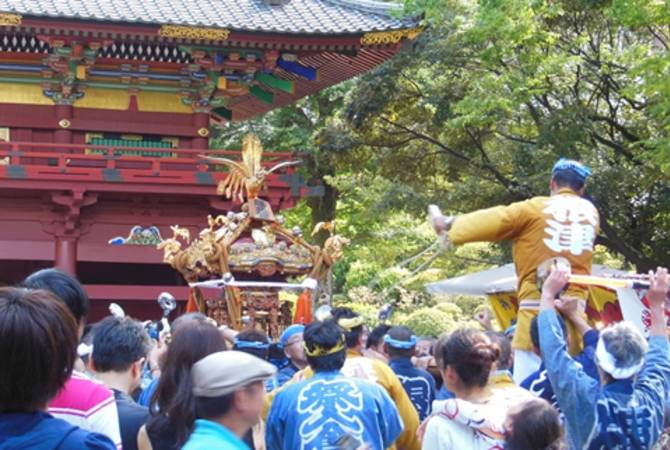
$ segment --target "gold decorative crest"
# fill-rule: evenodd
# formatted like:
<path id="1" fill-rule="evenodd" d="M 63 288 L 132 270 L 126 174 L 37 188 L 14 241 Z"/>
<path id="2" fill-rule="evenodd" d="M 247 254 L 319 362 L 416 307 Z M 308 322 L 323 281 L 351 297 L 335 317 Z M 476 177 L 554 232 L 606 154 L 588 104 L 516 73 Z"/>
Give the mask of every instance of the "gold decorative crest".
<path id="1" fill-rule="evenodd" d="M 209 162 L 226 165 L 230 170 L 229 176 L 224 180 L 220 182 L 217 188 L 218 195 L 224 195 L 229 199 L 233 198 L 243 202 L 246 193 L 247 199 L 251 200 L 256 199 L 262 189 L 266 176 L 279 169 L 295 165 L 300 163 L 300 161 L 292 161 L 280 163 L 269 169 L 263 168 L 262 161 L 263 149 L 260 139 L 255 135 L 251 133 L 243 138 L 242 162 L 238 162 L 225 158 L 205 156 L 204 154 L 200 156 Z"/>
<path id="2" fill-rule="evenodd" d="M 224 41 L 228 39 L 231 31 L 225 29 L 192 27 L 188 26 L 168 25 L 162 25 L 157 34 L 162 37 L 202 40 L 220 41 Z"/>
<path id="3" fill-rule="evenodd" d="M 385 45 L 396 44 L 405 38 L 411 40 L 416 39 L 423 31 L 423 27 L 393 31 L 376 32 L 366 33 L 361 39 L 361 44 L 370 46 L 375 45 Z"/>
<path id="4" fill-rule="evenodd" d="M 18 14 L 4 13 L 0 13 L 0 26 L 20 26 L 22 22 L 22 16 Z"/>

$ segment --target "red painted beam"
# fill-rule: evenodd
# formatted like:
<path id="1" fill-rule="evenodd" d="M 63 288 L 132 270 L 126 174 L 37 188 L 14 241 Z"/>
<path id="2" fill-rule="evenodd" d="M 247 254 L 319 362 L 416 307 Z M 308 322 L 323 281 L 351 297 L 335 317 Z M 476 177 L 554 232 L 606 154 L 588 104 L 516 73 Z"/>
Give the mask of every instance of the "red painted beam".
<path id="1" fill-rule="evenodd" d="M 151 301 L 156 302 L 159 295 L 163 292 L 168 292 L 174 296 L 178 301 L 187 301 L 189 293 L 189 288 L 185 286 L 153 285 L 99 285 L 85 284 L 84 287 L 88 295 L 91 300 L 101 300 L 122 301 L 126 300 L 139 301 Z"/>
<path id="2" fill-rule="evenodd" d="M 77 256 L 78 255 L 78 262 L 128 263 L 163 264 L 163 252 L 158 250 L 152 246 L 116 245 L 116 246 L 101 242 L 100 244 L 88 243 L 79 243 Z M 115 236 L 109 236 L 109 240 Z"/>
<path id="3" fill-rule="evenodd" d="M 53 261 L 54 255 L 54 240 L 0 240 L 0 254 L 3 260 L 44 261 Z"/>

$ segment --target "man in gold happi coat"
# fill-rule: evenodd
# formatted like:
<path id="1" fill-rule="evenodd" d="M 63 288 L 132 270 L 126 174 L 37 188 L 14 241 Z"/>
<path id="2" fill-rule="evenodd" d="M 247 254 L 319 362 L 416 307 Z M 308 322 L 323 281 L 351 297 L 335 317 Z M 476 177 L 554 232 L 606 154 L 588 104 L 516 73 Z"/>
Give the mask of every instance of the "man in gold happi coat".
<path id="1" fill-rule="evenodd" d="M 593 251 L 596 236 L 599 231 L 599 215 L 593 204 L 582 197 L 585 191 L 586 180 L 591 173 L 590 169 L 576 161 L 561 159 L 554 166 L 550 183 L 551 195 L 535 197 L 525 201 L 486 209 L 454 217 L 439 215 L 433 216 L 433 224 L 439 233 L 446 233 L 449 242 L 455 246 L 471 242 L 490 242 L 511 240 L 513 244 L 513 258 L 518 279 L 517 293 L 519 301 L 516 331 L 513 342 L 515 353 L 514 380 L 518 383 L 539 367 L 539 359 L 532 351 L 530 336 L 530 322 L 538 313 L 541 286 L 538 286 L 537 269 L 544 262 L 551 258 L 560 257 L 567 259 L 571 266 L 572 273 L 587 275 L 591 273 Z M 570 285 L 565 295 L 587 300 L 588 290 L 582 286 Z"/>

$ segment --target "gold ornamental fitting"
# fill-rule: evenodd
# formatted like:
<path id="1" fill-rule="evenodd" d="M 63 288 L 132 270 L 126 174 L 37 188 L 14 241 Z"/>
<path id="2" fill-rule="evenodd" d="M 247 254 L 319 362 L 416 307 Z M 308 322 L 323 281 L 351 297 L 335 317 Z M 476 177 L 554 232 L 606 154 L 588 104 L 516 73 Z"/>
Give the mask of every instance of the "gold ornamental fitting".
<path id="1" fill-rule="evenodd" d="M 423 31 L 424 27 L 419 27 L 415 28 L 391 31 L 375 32 L 366 33 L 361 39 L 361 44 L 366 46 L 399 44 L 398 43 L 403 39 L 415 40 Z"/>
<path id="2" fill-rule="evenodd" d="M 201 128 L 197 130 L 197 134 L 202 137 L 206 137 L 209 136 L 210 132 L 208 128 Z"/>
<path id="3" fill-rule="evenodd" d="M 157 34 L 161 37 L 201 40 L 222 41 L 228 40 L 231 31 L 225 29 L 193 27 L 188 26 L 170 25 L 162 25 Z"/>
<path id="4" fill-rule="evenodd" d="M 18 14 L 6 13 L 0 13 L 0 26 L 20 26 L 22 22 L 22 16 Z"/>
<path id="5" fill-rule="evenodd" d="M 58 123 L 60 127 L 66 129 L 70 127 L 71 125 L 71 124 L 70 120 L 66 119 L 61 119 Z"/>

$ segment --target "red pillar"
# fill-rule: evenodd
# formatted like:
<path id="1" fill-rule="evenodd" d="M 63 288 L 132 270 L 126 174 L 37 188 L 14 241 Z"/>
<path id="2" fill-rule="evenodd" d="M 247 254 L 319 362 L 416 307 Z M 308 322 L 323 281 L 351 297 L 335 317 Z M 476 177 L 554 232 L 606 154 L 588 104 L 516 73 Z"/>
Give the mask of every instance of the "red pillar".
<path id="1" fill-rule="evenodd" d="M 73 236 L 55 236 L 55 267 L 66 273 L 76 276 L 77 248 L 77 238 Z"/>
<path id="2" fill-rule="evenodd" d="M 193 115 L 193 123 L 196 128 L 197 136 L 193 138 L 192 149 L 198 149 L 205 150 L 209 148 L 209 127 L 210 117 L 209 113 L 205 112 L 195 112 Z"/>

